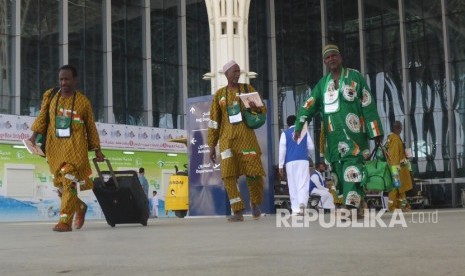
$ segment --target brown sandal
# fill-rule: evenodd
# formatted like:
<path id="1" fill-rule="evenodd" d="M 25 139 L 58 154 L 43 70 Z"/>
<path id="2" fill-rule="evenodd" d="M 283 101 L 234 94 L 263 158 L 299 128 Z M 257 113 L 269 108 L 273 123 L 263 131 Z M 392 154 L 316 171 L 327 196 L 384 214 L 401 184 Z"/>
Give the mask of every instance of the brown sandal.
<path id="1" fill-rule="evenodd" d="M 77 213 L 76 214 L 75 218 L 74 227 L 77 229 L 81 229 L 84 224 L 86 212 L 87 212 L 87 205 L 83 204 L 85 205 L 81 206 L 81 211 Z"/>
<path id="2" fill-rule="evenodd" d="M 234 212 L 234 214 L 228 218 L 228 222 L 239 222 L 244 220 L 243 213 L 243 212 L 241 209 L 240 211 Z"/>
<path id="3" fill-rule="evenodd" d="M 72 227 L 69 225 L 61 222 L 59 223 L 53 227 L 53 231 L 60 232 L 67 232 L 72 231 Z"/>
<path id="4" fill-rule="evenodd" d="M 261 215 L 261 212 L 259 208 L 258 204 L 255 204 L 251 203 L 251 205 L 252 215 L 253 219 L 257 220 L 260 219 Z"/>

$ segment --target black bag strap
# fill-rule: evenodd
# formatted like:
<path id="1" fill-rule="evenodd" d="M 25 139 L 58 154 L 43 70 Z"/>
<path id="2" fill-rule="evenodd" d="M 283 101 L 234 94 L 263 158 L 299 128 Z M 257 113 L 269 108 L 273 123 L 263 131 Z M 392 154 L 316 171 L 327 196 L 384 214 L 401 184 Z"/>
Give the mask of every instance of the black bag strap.
<path id="1" fill-rule="evenodd" d="M 369 160 L 373 160 L 376 153 L 379 147 L 379 144 L 377 144 L 371 153 L 370 156 Z"/>
<path id="2" fill-rule="evenodd" d="M 244 93 L 248 93 L 248 85 L 246 84 L 242 84 L 244 87 L 244 89 L 242 89 L 246 92 Z M 228 88 L 226 85 L 226 102 L 227 104 L 228 96 Z M 240 85 L 239 83 L 238 90 L 240 96 L 241 94 L 241 83 Z"/>
<path id="3" fill-rule="evenodd" d="M 243 91 L 244 89 L 245 93 L 249 93 L 248 86 L 247 84 L 243 84 L 239 83 L 238 86 L 238 92 L 240 96 L 241 94 L 241 86 L 243 86 Z M 226 105 L 228 102 L 228 95 L 229 93 L 228 88 L 226 85 Z M 242 109 L 243 104 L 242 101 L 239 101 L 241 111 L 243 111 L 243 107 Z"/>
<path id="4" fill-rule="evenodd" d="M 50 109 L 51 102 L 54 97 L 60 89 L 60 87 L 54 87 L 51 93 L 51 95 L 48 102 L 47 106 L 46 121 L 47 128 L 50 120 L 50 113 L 49 109 Z"/>
<path id="5" fill-rule="evenodd" d="M 249 93 L 248 86 L 246 83 L 244 85 L 243 83 L 244 89 L 245 94 Z M 241 107 L 244 105 L 241 100 Z M 246 110 L 247 112 L 247 109 Z"/>
<path id="6" fill-rule="evenodd" d="M 370 155 L 370 158 L 368 159 L 373 160 L 378 158 L 375 158 L 377 150 L 380 149 L 381 149 L 385 158 L 388 163 L 389 163 L 389 155 L 385 149 L 383 145 L 379 144 L 377 144 L 374 149 Z"/>

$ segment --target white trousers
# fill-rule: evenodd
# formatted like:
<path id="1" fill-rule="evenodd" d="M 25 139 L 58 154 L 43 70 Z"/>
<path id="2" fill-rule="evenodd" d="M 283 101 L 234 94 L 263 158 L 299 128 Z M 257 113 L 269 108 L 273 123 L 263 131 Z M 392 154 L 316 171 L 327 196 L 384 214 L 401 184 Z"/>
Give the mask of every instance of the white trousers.
<path id="1" fill-rule="evenodd" d="M 158 217 L 158 205 L 154 205 L 153 207 L 152 205 L 152 213 L 153 217 Z"/>
<path id="2" fill-rule="evenodd" d="M 323 208 L 324 209 L 335 209 L 334 200 L 332 194 L 328 191 L 322 190 L 315 188 L 314 188 L 311 193 L 312 194 L 316 194 L 321 196 L 321 201 L 320 199 L 319 207 Z"/>
<path id="3" fill-rule="evenodd" d="M 305 160 L 298 160 L 286 163 L 286 168 L 287 180 L 289 191 L 292 211 L 294 214 L 300 212 L 299 204 L 303 204 L 307 207 L 309 196 L 310 170 L 309 172 L 309 161 Z"/>

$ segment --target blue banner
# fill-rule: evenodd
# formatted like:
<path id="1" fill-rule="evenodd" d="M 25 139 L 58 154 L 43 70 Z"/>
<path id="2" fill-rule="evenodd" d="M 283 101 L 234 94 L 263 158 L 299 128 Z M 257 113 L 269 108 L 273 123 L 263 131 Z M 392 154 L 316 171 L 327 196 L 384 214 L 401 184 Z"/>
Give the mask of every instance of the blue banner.
<path id="1" fill-rule="evenodd" d="M 212 95 L 187 99 L 187 125 L 188 147 L 189 169 L 189 216 L 195 216 L 218 215 L 229 215 L 231 212 L 228 198 L 221 179 L 220 164 L 216 164 L 211 161 L 209 156 L 210 152 L 208 145 L 208 126 L 210 115 L 210 108 Z M 273 184 L 272 163 L 271 146 L 269 139 L 271 133 L 270 128 L 271 124 L 269 119 L 267 119 L 267 123 L 263 126 L 255 131 L 262 150 L 262 163 L 266 173 L 264 180 L 264 201 L 260 207 L 263 213 L 274 213 L 273 192 Z M 246 212 L 250 212 L 249 201 L 249 196 L 244 175 L 239 178 L 239 188 L 246 206 Z M 270 118 L 271 111 L 268 109 L 267 118 Z M 268 107 L 268 101 L 264 102 Z M 219 152 L 218 145 L 216 151 Z"/>

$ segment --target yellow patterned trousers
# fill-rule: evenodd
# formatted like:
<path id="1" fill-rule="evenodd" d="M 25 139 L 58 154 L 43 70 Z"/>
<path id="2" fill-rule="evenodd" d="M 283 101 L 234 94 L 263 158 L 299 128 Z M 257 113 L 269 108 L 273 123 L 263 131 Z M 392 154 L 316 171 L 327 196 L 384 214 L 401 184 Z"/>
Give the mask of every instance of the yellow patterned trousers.
<path id="1" fill-rule="evenodd" d="M 85 203 L 79 199 L 78 195 L 77 186 L 79 182 L 76 177 L 77 173 L 73 165 L 68 164 L 64 164 L 57 174 L 55 173 L 54 184 L 58 189 L 59 195 L 61 199 L 60 214 L 59 222 L 72 226 L 72 223 L 75 213 L 78 213 L 86 207 Z M 89 178 L 86 182 L 91 180 Z"/>
<path id="2" fill-rule="evenodd" d="M 237 181 L 238 177 L 228 177 L 223 179 L 232 210 L 235 212 L 240 211 L 246 209 L 238 187 Z M 264 195 L 263 186 L 263 177 L 259 176 L 246 176 L 246 181 L 250 197 L 250 203 L 258 205 L 262 203 Z"/>
<path id="3" fill-rule="evenodd" d="M 397 189 L 394 188 L 389 192 L 388 197 L 388 207 L 389 211 L 393 212 L 396 209 L 401 209 L 410 208 L 410 206 L 407 201 L 406 198 L 406 192 L 401 192 Z"/>

